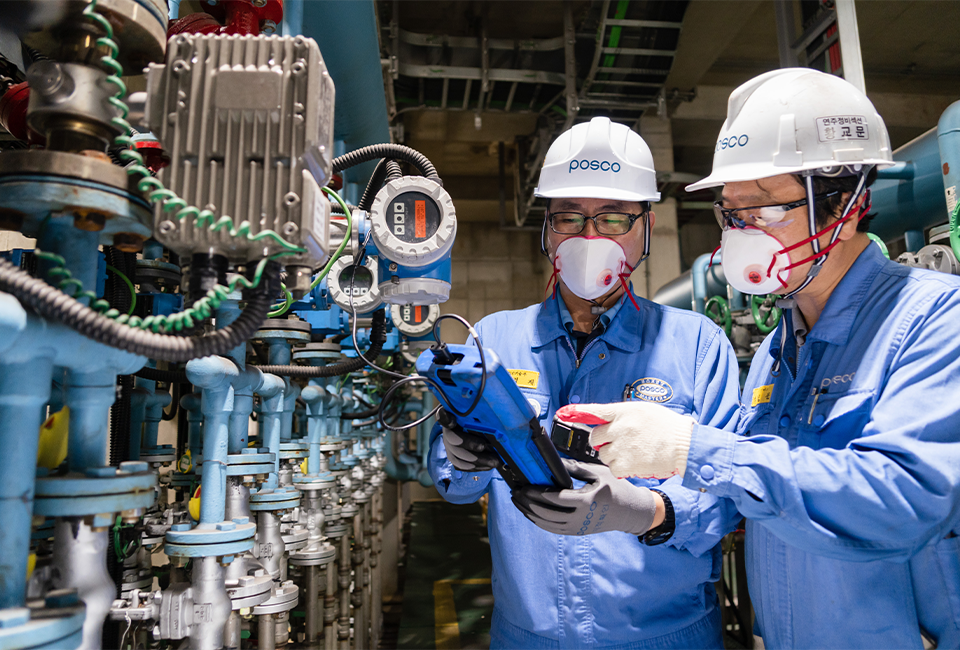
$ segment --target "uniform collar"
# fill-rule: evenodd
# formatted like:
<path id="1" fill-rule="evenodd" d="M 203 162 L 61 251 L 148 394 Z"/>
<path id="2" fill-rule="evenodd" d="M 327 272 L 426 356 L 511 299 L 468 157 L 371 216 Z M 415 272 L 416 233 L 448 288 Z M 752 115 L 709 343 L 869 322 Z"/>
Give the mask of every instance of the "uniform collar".
<path id="1" fill-rule="evenodd" d="M 798 331 L 806 335 L 806 340 L 818 340 L 834 345 L 845 345 L 849 340 L 856 317 L 865 298 L 877 275 L 888 261 L 878 247 L 871 244 L 860 254 L 829 297 L 824 309 L 812 330 L 808 331 L 798 309 L 792 309 L 794 318 L 784 320 L 784 324 L 777 328 L 771 340 L 769 354 L 776 359 L 780 356 L 786 321 L 790 320 L 795 340 Z"/>
<path id="2" fill-rule="evenodd" d="M 629 351 L 639 351 L 641 344 L 639 333 L 641 317 L 637 310 L 630 305 L 629 309 L 623 308 L 625 294 L 617 304 L 601 316 L 601 322 L 604 326 L 604 331 L 598 338 L 615 347 Z M 536 319 L 536 332 L 532 343 L 533 347 L 541 347 L 561 337 L 570 335 L 564 323 L 563 314 L 570 318 L 569 313 L 558 292 L 556 291 L 542 303 Z M 638 305 L 646 306 L 645 300 L 637 297 Z"/>
<path id="3" fill-rule="evenodd" d="M 848 270 L 828 299 L 824 309 L 815 325 L 807 334 L 807 338 L 821 341 L 834 345 L 844 345 L 849 341 L 858 312 L 877 275 L 888 262 L 879 248 L 871 242 Z"/>
<path id="4" fill-rule="evenodd" d="M 601 332 L 605 332 L 608 328 L 611 322 L 623 305 L 625 293 L 615 304 L 606 311 L 599 315 L 599 325 Z M 572 335 L 574 330 L 574 322 L 564 301 L 558 295 L 557 299 L 560 319 L 563 326 L 567 333 Z"/>

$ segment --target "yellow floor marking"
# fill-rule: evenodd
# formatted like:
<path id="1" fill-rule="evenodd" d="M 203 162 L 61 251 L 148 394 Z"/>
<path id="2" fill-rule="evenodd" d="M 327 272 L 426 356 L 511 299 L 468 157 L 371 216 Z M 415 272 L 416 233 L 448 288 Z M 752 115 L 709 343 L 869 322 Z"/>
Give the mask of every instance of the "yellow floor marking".
<path id="1" fill-rule="evenodd" d="M 434 582 L 434 588 L 433 592 L 435 605 L 435 643 L 437 650 L 460 650 L 460 633 L 453 592 L 453 585 L 467 584 L 471 585 L 490 584 L 490 579 L 474 578 L 476 579 L 452 580 L 439 580 Z"/>

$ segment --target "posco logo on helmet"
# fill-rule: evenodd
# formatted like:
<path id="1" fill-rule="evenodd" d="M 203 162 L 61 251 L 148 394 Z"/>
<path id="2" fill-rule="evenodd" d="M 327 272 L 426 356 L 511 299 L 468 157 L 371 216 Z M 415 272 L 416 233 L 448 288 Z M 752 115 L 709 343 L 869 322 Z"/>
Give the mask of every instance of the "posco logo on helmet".
<path id="1" fill-rule="evenodd" d="M 619 172 L 621 169 L 620 163 L 616 162 L 592 160 L 572 160 L 569 165 L 568 174 L 575 170 L 590 170 L 611 171 L 615 173 Z"/>
<path id="2" fill-rule="evenodd" d="M 731 136 L 718 140 L 715 150 L 716 151 L 738 147 L 744 147 L 749 141 L 748 135 L 744 134 L 739 136 Z"/>

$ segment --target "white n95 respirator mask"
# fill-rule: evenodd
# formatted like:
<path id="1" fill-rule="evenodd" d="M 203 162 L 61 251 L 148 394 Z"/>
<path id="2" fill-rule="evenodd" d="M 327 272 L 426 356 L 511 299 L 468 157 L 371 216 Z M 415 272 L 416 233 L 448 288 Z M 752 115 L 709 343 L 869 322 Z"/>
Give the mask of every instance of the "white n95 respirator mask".
<path id="1" fill-rule="evenodd" d="M 754 295 L 764 295 L 781 291 L 787 284 L 790 274 L 791 262 L 789 254 L 780 240 L 758 228 L 748 226 L 744 228 L 731 228 L 723 231 L 721 243 L 721 263 L 726 281 L 735 289 L 743 293 Z"/>
<path id="2" fill-rule="evenodd" d="M 555 271 L 573 294 L 585 300 L 593 300 L 607 294 L 633 270 L 626 260 L 625 250 L 616 242 L 606 237 L 590 237 L 579 236 L 568 238 L 559 244 L 553 263 Z"/>

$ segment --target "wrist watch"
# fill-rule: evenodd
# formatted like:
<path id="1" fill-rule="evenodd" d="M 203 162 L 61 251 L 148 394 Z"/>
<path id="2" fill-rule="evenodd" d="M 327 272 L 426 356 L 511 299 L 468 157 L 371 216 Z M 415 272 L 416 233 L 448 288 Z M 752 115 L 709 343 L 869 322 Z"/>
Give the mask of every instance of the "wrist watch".
<path id="1" fill-rule="evenodd" d="M 643 543 L 649 546 L 653 546 L 662 544 L 671 538 L 675 530 L 675 512 L 672 503 L 667 495 L 659 490 L 651 490 L 660 494 L 663 500 L 665 509 L 665 517 L 661 525 L 648 531 L 637 538 Z"/>

